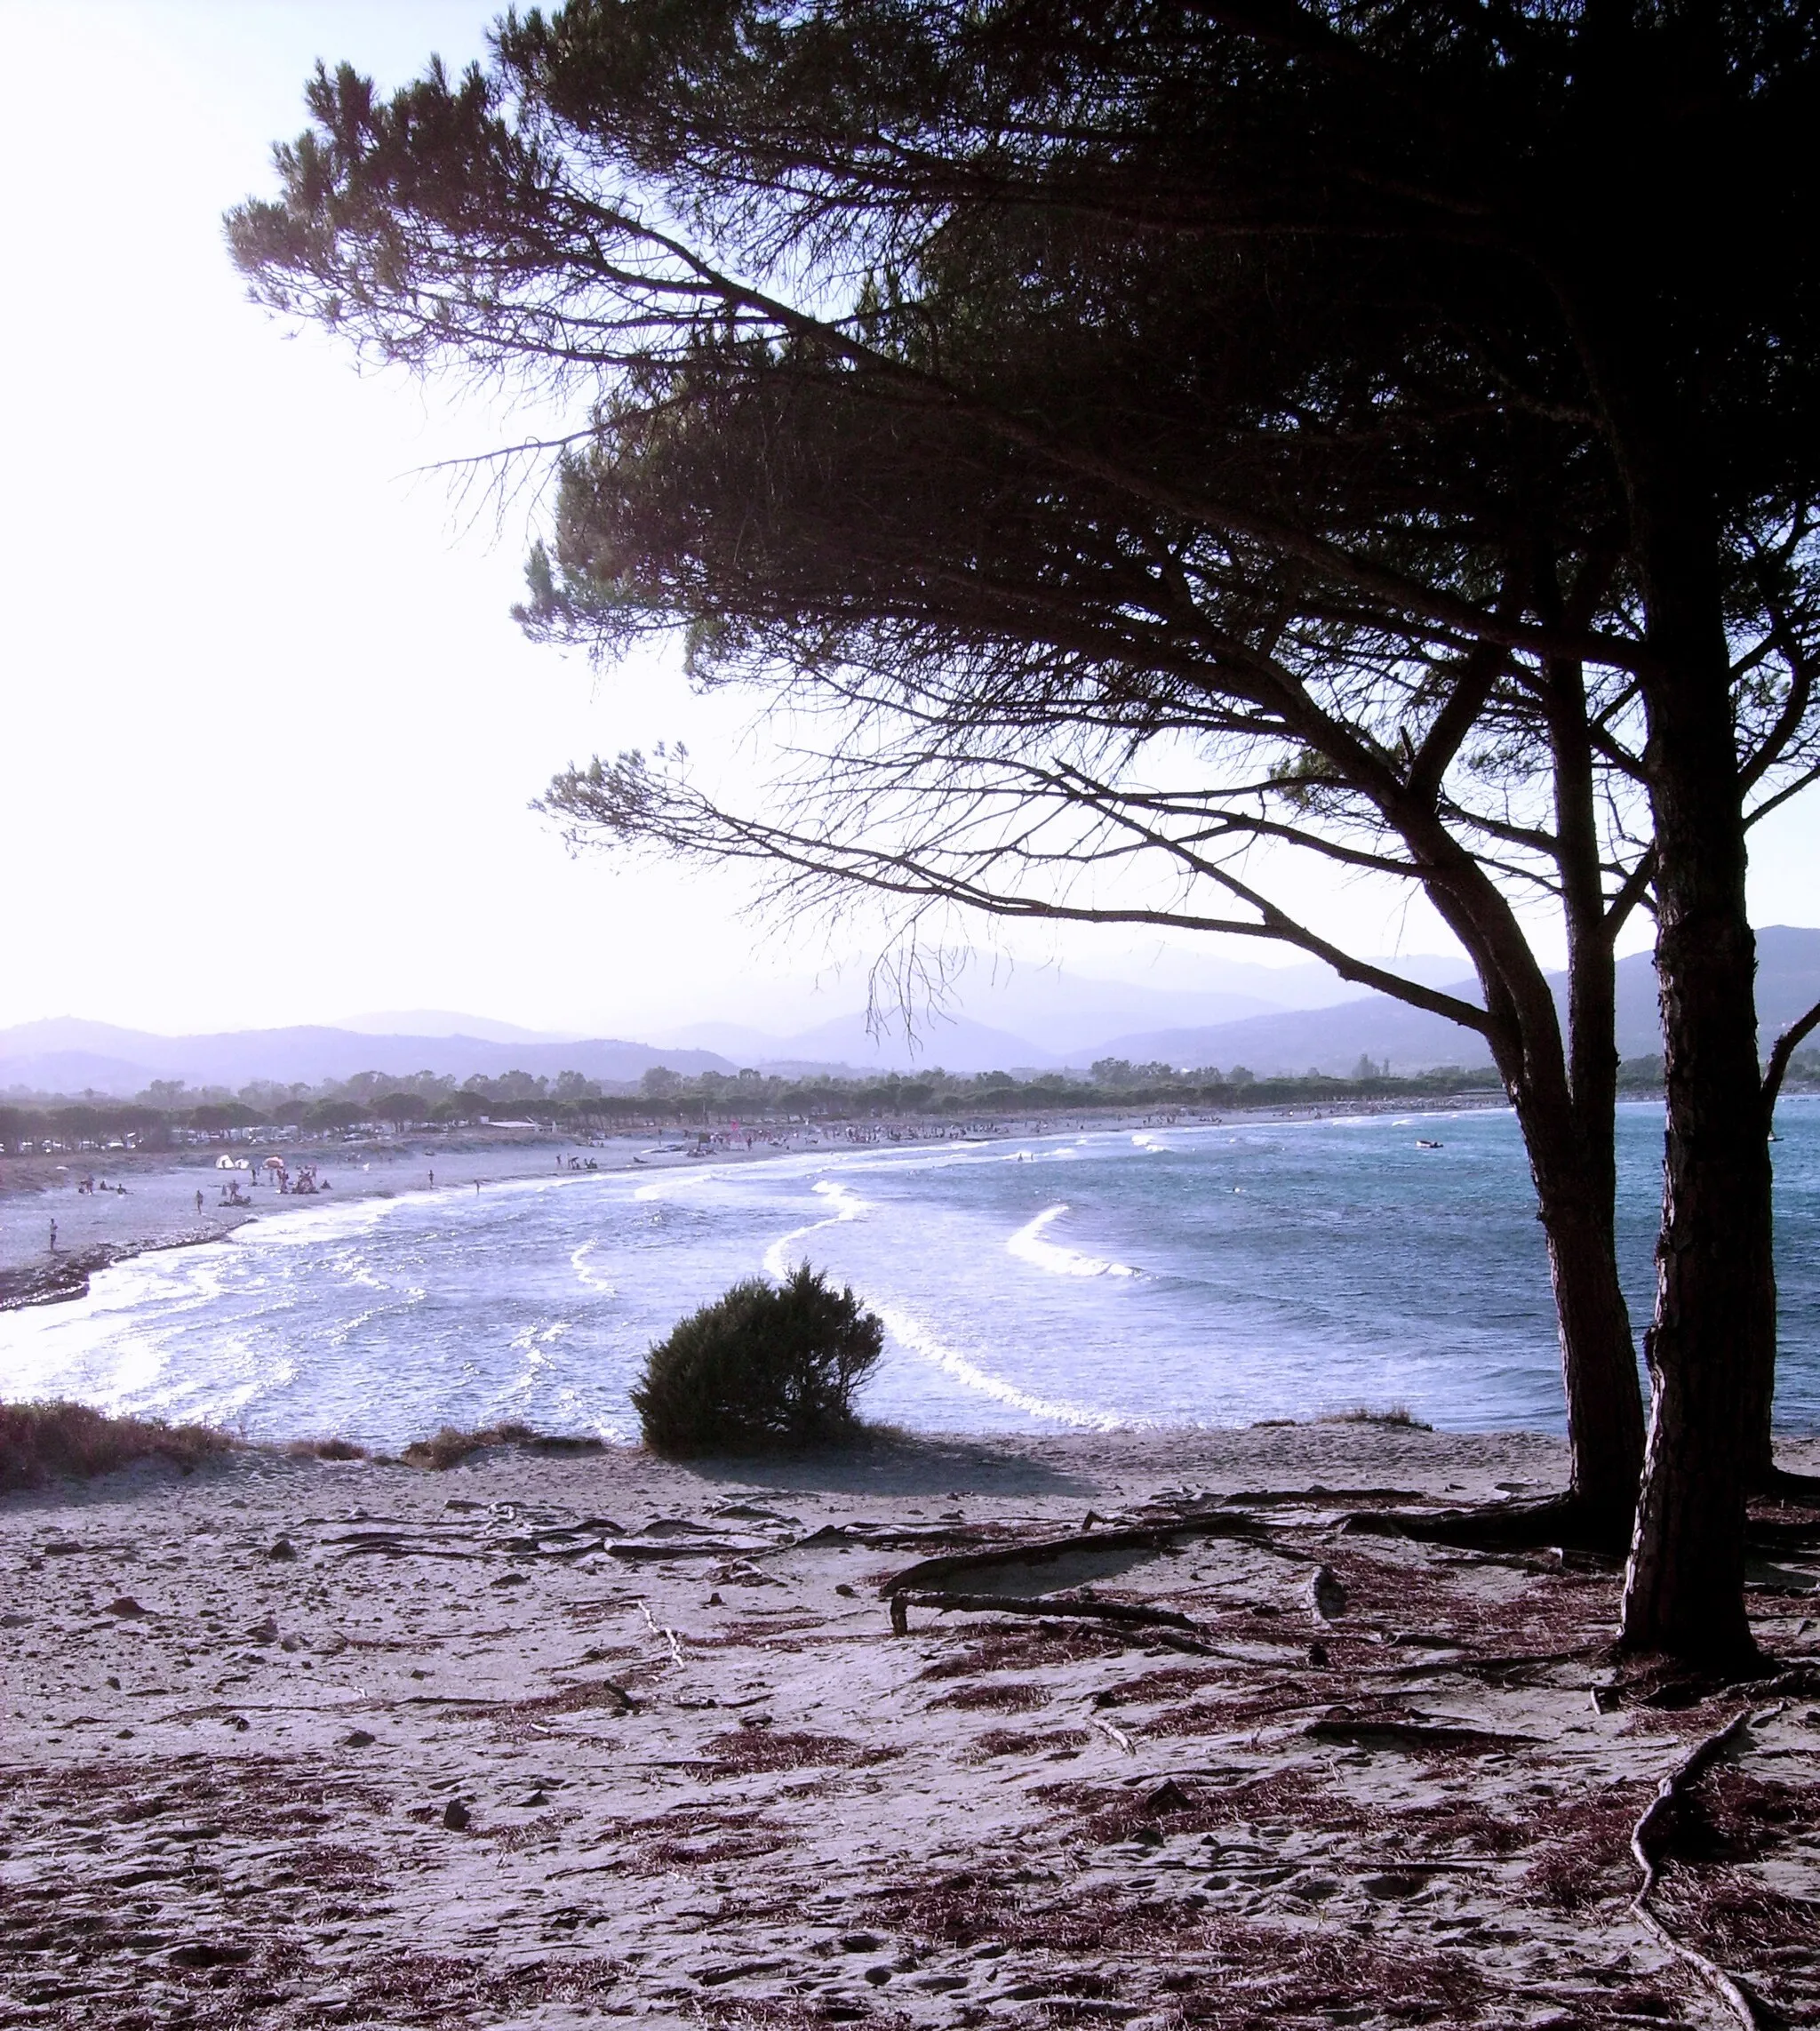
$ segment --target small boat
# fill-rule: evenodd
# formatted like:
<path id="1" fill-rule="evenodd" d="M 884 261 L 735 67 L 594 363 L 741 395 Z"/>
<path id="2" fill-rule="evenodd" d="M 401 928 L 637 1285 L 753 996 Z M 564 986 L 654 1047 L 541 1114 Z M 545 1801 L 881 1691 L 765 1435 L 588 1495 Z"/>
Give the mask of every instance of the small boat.
<path id="1" fill-rule="evenodd" d="M 1418 1149 L 1432 1150 L 1438 1150 L 1444 1147 L 1442 1143 L 1437 1140 L 1417 1138 L 1415 1145 Z"/>

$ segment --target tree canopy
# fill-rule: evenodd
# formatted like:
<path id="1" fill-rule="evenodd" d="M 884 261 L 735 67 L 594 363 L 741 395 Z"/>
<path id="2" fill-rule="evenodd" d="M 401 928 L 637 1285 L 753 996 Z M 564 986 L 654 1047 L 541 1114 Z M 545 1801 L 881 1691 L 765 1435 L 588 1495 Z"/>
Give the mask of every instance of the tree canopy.
<path id="1" fill-rule="evenodd" d="M 933 904 L 1262 932 L 1482 1031 L 1524 1118 L 1562 1292 L 1577 1290 L 1617 1395 L 1630 1337 L 1609 1267 L 1610 941 L 1639 906 L 1658 913 L 1671 1133 L 1662 1296 L 1649 1342 L 1661 1443 L 1626 1628 L 1640 1643 L 1741 1645 L 1739 1473 L 1686 1463 L 1744 1443 L 1732 1342 L 1773 1347 L 1773 1284 L 1743 876 L 1746 828 L 1816 772 L 1816 9 L 1811 5 L 1430 4 L 780 6 L 762 0 L 581 0 L 501 21 L 490 64 L 453 80 L 437 66 L 387 100 L 351 70 L 317 73 L 310 132 L 279 156 L 282 195 L 232 216 L 235 255 L 270 306 L 325 321 L 385 358 L 500 374 L 587 403 L 560 460 L 553 541 L 531 559 L 531 630 L 611 654 L 647 631 L 683 628 L 698 682 L 755 684 L 797 736 L 798 760 L 770 799 L 732 808 L 673 756 L 627 755 L 559 777 L 548 802 L 581 831 L 762 861 L 808 896 L 873 892 L 914 924 Z M 1421 887 L 1474 960 L 1484 1008 L 1386 977 L 1295 920 L 1250 876 L 1260 841 Z M 1563 1040 L 1519 907 L 1533 894 L 1560 908 L 1574 957 L 1574 1012 Z M 1714 1576 L 1668 1603 L 1660 1534 L 1672 1510 Z M 1640 1451 L 1640 1423 L 1614 1401 L 1605 1452 Z"/>

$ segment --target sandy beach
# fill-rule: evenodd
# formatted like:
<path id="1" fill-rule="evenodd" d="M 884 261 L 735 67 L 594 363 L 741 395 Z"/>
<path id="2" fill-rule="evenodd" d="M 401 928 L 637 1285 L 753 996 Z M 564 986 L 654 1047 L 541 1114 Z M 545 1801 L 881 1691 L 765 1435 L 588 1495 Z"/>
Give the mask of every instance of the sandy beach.
<path id="1" fill-rule="evenodd" d="M 246 1451 L 182 1479 L 163 1467 L 1 1498 L 0 2025 L 570 2027 L 620 2016 L 699 2025 L 1576 2026 L 1735 2023 L 1712 1987 L 1635 1912 L 1631 1829 L 1691 1746 L 1750 1711 L 1672 1825 L 1651 1915 L 1750 1983 L 1776 2023 L 1820 2022 L 1820 1683 L 1811 1664 L 1759 1691 L 1614 1699 L 1604 1661 L 1619 1577 L 1602 1563 L 1549 1552 L 1489 1557 L 1346 1527 L 1347 1515 L 1546 1490 L 1562 1471 L 1557 1441 L 1338 1425 L 1009 1440 L 890 1436 L 812 1459 L 672 1467 L 634 1451 L 489 1451 L 445 1473 Z M 1787 1660 L 1820 1659 L 1816 1557 L 1792 1549 L 1752 1566 L 1759 1639 Z M 903 1635 L 882 1591 L 925 1560 L 962 1560 L 910 1573 Z M 1044 1558 L 1031 1546 L 1083 1531 L 1103 1541 Z M 1787 1447 L 1788 1464 L 1820 1468 L 1820 1442 Z M 938 1587 L 973 1603 L 944 1611 L 914 1597 Z"/>

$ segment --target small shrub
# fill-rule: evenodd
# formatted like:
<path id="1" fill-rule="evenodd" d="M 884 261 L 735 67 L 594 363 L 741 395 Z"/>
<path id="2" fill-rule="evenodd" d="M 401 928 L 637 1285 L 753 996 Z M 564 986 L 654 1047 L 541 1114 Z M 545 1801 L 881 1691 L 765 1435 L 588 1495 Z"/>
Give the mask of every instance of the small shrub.
<path id="1" fill-rule="evenodd" d="M 436 1471 L 448 1470 L 473 1453 L 489 1446 L 531 1442 L 536 1435 L 530 1427 L 521 1423 L 510 1422 L 495 1427 L 468 1431 L 446 1424 L 428 1439 L 414 1442 L 404 1448 L 401 1458 L 408 1465 Z"/>
<path id="2" fill-rule="evenodd" d="M 35 1486 L 53 1476 L 89 1477 L 110 1472 L 147 1457 L 165 1459 L 187 1474 L 203 1460 L 233 1450 L 236 1442 L 227 1434 L 199 1425 L 172 1426 L 164 1420 L 108 1416 L 84 1404 L 55 1401 L 0 1405 L 0 1491 Z"/>
<path id="3" fill-rule="evenodd" d="M 677 1325 L 666 1340 L 652 1347 L 641 1386 L 631 1392 L 647 1447 L 668 1457 L 809 1443 L 839 1435 L 855 1426 L 852 1395 L 880 1359 L 884 1328 L 848 1287 L 837 1291 L 805 1262 L 778 1287 L 757 1278 L 743 1281 Z"/>
<path id="4" fill-rule="evenodd" d="M 294 1458 L 314 1458 L 330 1461 L 347 1461 L 364 1460 L 369 1457 L 366 1448 L 339 1436 L 316 1440 L 299 1440 L 289 1443 L 283 1449 L 287 1456 Z"/>

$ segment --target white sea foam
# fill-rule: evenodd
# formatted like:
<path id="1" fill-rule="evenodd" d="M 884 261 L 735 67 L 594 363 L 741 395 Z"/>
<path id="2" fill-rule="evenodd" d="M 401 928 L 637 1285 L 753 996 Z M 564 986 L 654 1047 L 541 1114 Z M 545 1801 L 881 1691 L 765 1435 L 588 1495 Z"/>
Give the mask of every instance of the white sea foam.
<path id="1" fill-rule="evenodd" d="M 861 1218 L 869 1209 L 868 1203 L 853 1193 L 835 1178 L 817 1180 L 812 1189 L 830 1203 L 834 1209 L 828 1217 L 793 1230 L 772 1243 L 762 1259 L 765 1275 L 779 1281 L 788 1275 L 791 1267 L 790 1251 L 794 1243 L 814 1232 Z"/>
<path id="2" fill-rule="evenodd" d="M 1026 1391 L 980 1367 L 976 1362 L 940 1340 L 913 1315 L 896 1307 L 873 1307 L 894 1339 L 909 1353 L 968 1387 L 1029 1415 L 1084 1429 L 1110 1430 L 1145 1421 L 1122 1419 L 1112 1412 L 1062 1400 L 1047 1399 Z"/>
<path id="3" fill-rule="evenodd" d="M 541 1371 L 550 1368 L 554 1358 L 549 1349 L 570 1331 L 566 1321 L 555 1321 L 540 1325 L 525 1326 L 509 1338 L 507 1344 L 512 1352 L 521 1356 L 523 1364 L 518 1373 L 505 1384 L 505 1394 L 509 1396 L 523 1395 L 536 1387 Z"/>
<path id="4" fill-rule="evenodd" d="M 610 1297 L 617 1294 L 615 1284 L 596 1275 L 588 1264 L 587 1259 L 599 1243 L 599 1237 L 595 1237 L 577 1247 L 570 1256 L 570 1263 L 578 1281 L 587 1289 Z"/>
<path id="5" fill-rule="evenodd" d="M 1136 1267 L 1114 1260 L 1095 1257 L 1044 1238 L 1047 1228 L 1070 1209 L 1066 1203 L 1059 1203 L 1047 1208 L 1011 1235 L 1005 1244 L 1007 1253 L 1052 1274 L 1081 1277 L 1110 1275 L 1129 1277 L 1142 1275 Z"/>

